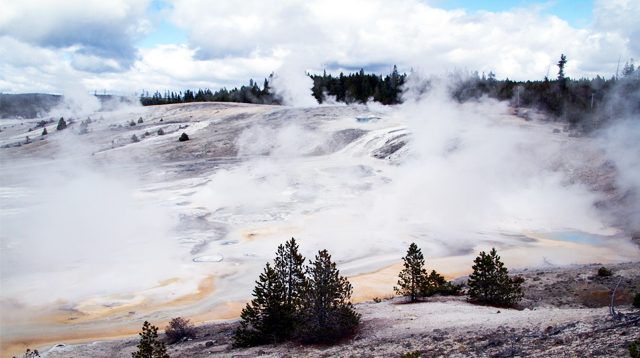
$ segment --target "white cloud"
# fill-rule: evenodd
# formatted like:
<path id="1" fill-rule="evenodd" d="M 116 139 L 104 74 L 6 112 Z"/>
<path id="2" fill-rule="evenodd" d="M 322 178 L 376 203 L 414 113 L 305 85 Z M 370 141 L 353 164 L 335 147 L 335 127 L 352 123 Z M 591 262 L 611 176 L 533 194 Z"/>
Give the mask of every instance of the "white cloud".
<path id="1" fill-rule="evenodd" d="M 520 79 L 542 78 L 564 52 L 569 58 L 567 73 L 573 77 L 592 76 L 598 73 L 614 73 L 617 59 L 612 53 L 628 56 L 634 55 L 629 30 L 618 31 L 614 22 L 601 20 L 622 11 L 629 20 L 624 22 L 630 28 L 636 26 L 632 16 L 640 16 L 637 5 L 630 5 L 631 1 L 599 2 L 595 10 L 603 13 L 597 17 L 596 26 L 590 29 L 576 29 L 557 17 L 541 14 L 539 6 L 505 12 L 481 12 L 472 14 L 461 10 L 441 10 L 416 0 L 402 0 L 391 4 L 382 0 L 356 0 L 347 2 L 334 0 L 311 2 L 287 1 L 245 1 L 238 5 L 204 0 L 175 0 L 172 18 L 177 24 L 189 31 L 192 44 L 198 48 L 201 55 L 216 58 L 232 53 L 241 55 L 255 53 L 266 54 L 285 49 L 295 53 L 311 53 L 314 60 L 309 67 L 332 63 L 348 66 L 365 66 L 369 64 L 398 64 L 405 69 L 418 67 L 427 72 L 446 72 L 455 68 L 485 71 L 493 70 L 501 77 Z M 606 26 L 613 27 L 613 31 L 602 31 Z"/>
<path id="2" fill-rule="evenodd" d="M 556 16 L 544 14 L 539 6 L 502 12 L 470 12 L 438 9 L 418 0 L 401 0 L 391 3 L 382 0 L 324 1 L 307 2 L 295 0 L 249 0 L 240 2 L 196 0 L 175 0 L 160 13 L 150 16 L 147 0 L 88 1 L 66 0 L 61 4 L 52 2 L 5 0 L 0 18 L 0 45 L 2 49 L 0 91 L 50 91 L 68 75 L 88 88 L 131 93 L 144 88 L 152 90 L 231 87 L 246 83 L 250 77 L 259 81 L 273 71 L 284 72 L 284 67 L 313 71 L 367 67 L 381 69 L 397 64 L 403 72 L 412 68 L 435 74 L 456 70 L 494 71 L 499 78 L 524 79 L 542 79 L 547 73 L 554 78 L 557 71 L 556 64 L 562 52 L 569 58 L 566 73 L 571 77 L 614 75 L 620 57 L 624 60 L 640 57 L 640 5 L 632 0 L 595 1 L 593 25 L 582 29 L 575 28 Z M 150 27 L 148 19 L 159 15 L 167 17 L 189 34 L 189 43 L 157 46 L 152 48 L 136 49 L 133 43 Z"/>
<path id="3" fill-rule="evenodd" d="M 4 0 L 2 7 L 4 15 L 0 15 L 0 35 L 5 35 L 26 43 L 52 49 L 66 49 L 71 57 L 78 56 L 78 59 L 72 58 L 72 64 L 78 64 L 80 70 L 95 72 L 110 71 L 120 71 L 127 68 L 135 61 L 136 51 L 133 41 L 148 30 L 148 23 L 145 17 L 145 12 L 150 0 L 115 0 L 111 1 L 89 0 L 41 1 L 35 0 Z M 106 64 L 103 59 L 99 65 L 95 57 L 113 60 L 116 64 Z"/>

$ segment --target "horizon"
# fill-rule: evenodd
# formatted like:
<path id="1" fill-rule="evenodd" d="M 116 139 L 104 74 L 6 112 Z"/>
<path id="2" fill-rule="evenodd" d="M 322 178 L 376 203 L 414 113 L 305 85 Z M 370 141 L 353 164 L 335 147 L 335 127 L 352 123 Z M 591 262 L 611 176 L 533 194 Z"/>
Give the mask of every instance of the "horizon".
<path id="1" fill-rule="evenodd" d="M 363 69 L 368 73 L 387 74 L 396 63 L 400 72 L 416 71 L 437 75 L 454 71 L 487 73 L 492 70 L 500 79 L 531 80 L 555 78 L 556 62 L 562 52 L 568 56 L 566 72 L 569 78 L 611 77 L 627 62 L 640 55 L 640 42 L 634 39 L 640 31 L 636 18 L 640 16 L 640 4 L 625 0 L 607 1 L 535 1 L 531 0 L 478 2 L 466 0 L 403 0 L 390 6 L 380 1 L 338 3 L 330 0 L 310 3 L 294 1 L 268 3 L 257 1 L 236 6 L 226 2 L 211 3 L 201 0 L 125 0 L 115 3 L 67 0 L 62 5 L 25 1 L 9 0 L 0 21 L 0 49 L 7 55 L 0 59 L 0 93 L 64 93 L 82 90 L 88 93 L 133 94 L 143 90 L 174 91 L 202 88 L 216 89 L 238 87 L 252 79 L 260 81 L 271 73 L 290 72 L 303 77 L 305 72 L 335 74 Z"/>

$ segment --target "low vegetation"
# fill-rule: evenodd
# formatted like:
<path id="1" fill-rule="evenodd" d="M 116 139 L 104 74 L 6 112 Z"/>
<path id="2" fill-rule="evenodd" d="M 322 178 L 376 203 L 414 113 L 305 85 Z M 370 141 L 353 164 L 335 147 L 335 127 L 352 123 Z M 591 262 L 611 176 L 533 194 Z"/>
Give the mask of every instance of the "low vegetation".
<path id="1" fill-rule="evenodd" d="M 640 358 L 640 338 L 629 344 L 629 352 L 631 357 L 634 358 Z"/>
<path id="2" fill-rule="evenodd" d="M 190 320 L 180 317 L 176 317 L 171 320 L 168 325 L 165 329 L 165 333 L 167 337 L 168 344 L 172 344 L 190 339 L 195 338 L 196 334 L 195 327 L 191 324 Z"/>
<path id="3" fill-rule="evenodd" d="M 598 269 L 597 276 L 602 277 L 607 277 L 612 276 L 612 271 L 605 267 L 601 267 Z"/>
<path id="4" fill-rule="evenodd" d="M 36 349 L 32 350 L 28 348 L 27 348 L 24 354 L 20 357 L 13 356 L 13 358 L 31 358 L 40 357 L 39 351 Z"/>

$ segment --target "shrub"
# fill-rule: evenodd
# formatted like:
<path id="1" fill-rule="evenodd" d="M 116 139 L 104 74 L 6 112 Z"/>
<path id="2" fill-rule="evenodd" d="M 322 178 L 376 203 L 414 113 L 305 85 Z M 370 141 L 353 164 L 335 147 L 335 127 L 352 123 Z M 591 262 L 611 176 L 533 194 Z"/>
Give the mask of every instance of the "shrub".
<path id="1" fill-rule="evenodd" d="M 140 116 L 137 122 L 138 124 L 142 124 L 143 122 L 143 118 L 141 117 Z"/>
<path id="2" fill-rule="evenodd" d="M 507 269 L 500 260 L 500 256 L 497 255 L 497 251 L 493 248 L 488 255 L 483 251 L 474 261 L 473 272 L 469 277 L 468 283 L 469 289 L 469 294 L 471 301 L 486 304 L 500 306 L 511 306 L 520 301 L 523 296 L 521 286 L 525 279 L 517 275 L 514 279 L 509 277 Z"/>
<path id="3" fill-rule="evenodd" d="M 167 337 L 168 343 L 171 344 L 181 341 L 195 338 L 196 334 L 196 330 L 189 320 L 181 317 L 176 317 L 171 320 L 168 325 L 165 329 L 165 333 Z"/>
<path id="4" fill-rule="evenodd" d="M 603 266 L 598 269 L 597 276 L 602 277 L 607 277 L 612 276 L 612 271 Z"/>
<path id="5" fill-rule="evenodd" d="M 23 356 L 21 357 L 26 358 L 31 358 L 40 357 L 39 351 L 36 349 L 35 349 L 32 351 L 31 349 L 27 348 Z M 13 358 L 18 358 L 14 356 L 13 356 Z"/>
<path id="6" fill-rule="evenodd" d="M 633 306 L 637 308 L 640 308 L 640 292 L 639 292 L 635 294 L 633 301 Z"/>
<path id="7" fill-rule="evenodd" d="M 415 351 L 407 352 L 402 354 L 400 357 L 401 358 L 420 358 L 421 356 L 421 351 L 417 350 Z"/>
<path id="8" fill-rule="evenodd" d="M 165 134 L 162 128 L 160 128 L 159 130 L 158 128 L 157 135 L 163 135 Z"/>
<path id="9" fill-rule="evenodd" d="M 132 120 L 129 122 L 129 126 L 135 126 L 136 124 L 136 122 Z"/>
<path id="10" fill-rule="evenodd" d="M 131 140 L 134 144 L 135 143 L 140 141 L 136 134 L 133 134 L 131 138 Z"/>
<path id="11" fill-rule="evenodd" d="M 132 358 L 169 358 L 169 355 L 167 354 L 165 344 L 158 340 L 158 328 L 152 325 L 147 321 L 145 321 L 141 333 L 139 333 L 140 337 L 140 341 L 137 347 L 137 351 L 132 353 Z"/>
<path id="12" fill-rule="evenodd" d="M 48 134 L 47 130 L 48 129 L 44 128 L 41 135 L 44 136 Z"/>
<path id="13" fill-rule="evenodd" d="M 184 132 L 183 132 L 179 138 L 180 143 L 181 142 L 188 141 L 190 139 L 188 135 Z"/>
<path id="14" fill-rule="evenodd" d="M 640 358 L 640 338 L 629 344 L 629 352 L 631 357 L 634 358 Z"/>

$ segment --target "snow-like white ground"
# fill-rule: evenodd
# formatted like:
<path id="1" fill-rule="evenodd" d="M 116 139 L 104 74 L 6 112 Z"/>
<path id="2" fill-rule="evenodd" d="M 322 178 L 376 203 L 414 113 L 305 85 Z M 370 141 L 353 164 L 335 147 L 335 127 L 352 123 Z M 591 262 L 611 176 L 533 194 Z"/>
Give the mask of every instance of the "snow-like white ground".
<path id="1" fill-rule="evenodd" d="M 130 333 L 144 319 L 163 321 L 182 314 L 197 321 L 234 317 L 250 293 L 257 275 L 281 242 L 295 236 L 308 259 L 321 249 L 328 249 L 345 275 L 365 277 L 356 284 L 356 297 L 391 294 L 395 278 L 384 269 L 397 264 L 411 241 L 423 248 L 429 266 L 450 275 L 468 271 L 477 252 L 496 246 L 510 267 L 627 261 L 638 257 L 640 252 L 594 205 L 608 194 L 592 190 L 598 182 L 611 179 L 595 173 L 610 159 L 587 139 L 570 138 L 553 125 L 527 122 L 512 115 L 506 106 L 496 103 L 458 105 L 429 102 L 393 108 L 332 106 L 304 108 L 207 103 L 124 109 L 91 115 L 87 133 L 81 134 L 80 117 L 64 131 L 56 131 L 54 123 L 47 124 L 48 136 L 41 136 L 34 120 L 0 122 L 0 228 L 2 341 L 9 342 L 39 338 L 99 336 L 104 331 Z M 183 131 L 192 138 L 186 142 L 176 140 Z"/>

